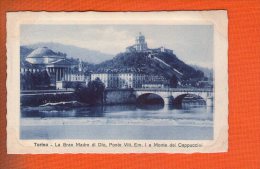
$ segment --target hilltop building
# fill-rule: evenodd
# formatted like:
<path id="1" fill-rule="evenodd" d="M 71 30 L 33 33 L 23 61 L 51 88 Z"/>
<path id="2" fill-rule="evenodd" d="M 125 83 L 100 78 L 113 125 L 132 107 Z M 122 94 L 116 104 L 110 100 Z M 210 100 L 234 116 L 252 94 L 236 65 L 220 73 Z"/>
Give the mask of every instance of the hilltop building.
<path id="1" fill-rule="evenodd" d="M 129 68 L 129 71 L 125 70 L 118 70 L 114 71 L 112 70 L 105 70 L 97 72 L 91 73 L 90 81 L 91 80 L 92 81 L 98 78 L 103 82 L 106 88 L 154 88 L 158 87 L 161 88 L 169 86 L 169 79 L 168 81 L 165 77 L 158 75 L 152 75 L 142 74 L 142 73 L 132 69 L 131 71 Z M 153 57 L 154 52 L 155 53 L 162 52 L 173 53 L 173 51 L 164 47 L 161 47 L 153 49 L 148 48 L 148 46 L 144 35 L 140 32 L 136 38 L 135 39 L 135 44 L 130 46 L 126 48 L 126 52 L 145 52 L 149 53 L 149 57 Z M 160 60 L 160 63 L 164 62 Z"/>
<path id="2" fill-rule="evenodd" d="M 144 51 L 148 49 L 147 46 L 147 42 L 146 44 L 145 38 L 141 33 L 140 31 L 139 36 L 136 37 L 134 48 L 138 51 Z"/>
<path id="3" fill-rule="evenodd" d="M 146 51 L 148 49 L 147 44 L 145 40 L 145 36 L 141 34 L 143 33 L 139 32 L 139 34 L 136 38 L 135 40 L 135 44 L 126 48 L 126 52 L 131 52 L 135 51 L 139 52 Z"/>
<path id="4" fill-rule="evenodd" d="M 153 49 L 149 49 L 146 40 L 145 42 L 145 37 L 140 31 L 138 36 L 137 36 L 135 40 L 135 44 L 131 46 L 129 46 L 126 48 L 126 52 L 150 52 L 148 53 L 160 52 L 173 53 L 173 50 L 169 49 L 166 48 L 162 46 L 158 48 Z"/>

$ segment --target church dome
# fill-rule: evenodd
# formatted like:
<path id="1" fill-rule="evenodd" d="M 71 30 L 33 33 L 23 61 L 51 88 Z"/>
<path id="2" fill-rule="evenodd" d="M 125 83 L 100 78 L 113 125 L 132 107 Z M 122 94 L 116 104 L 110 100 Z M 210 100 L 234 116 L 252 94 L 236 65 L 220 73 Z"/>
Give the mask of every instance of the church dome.
<path id="1" fill-rule="evenodd" d="M 30 62 L 28 63 L 37 64 L 48 64 L 56 61 L 60 59 L 65 59 L 65 55 L 61 54 L 62 53 L 57 53 L 46 47 L 41 47 L 39 48 L 38 48 L 33 51 L 26 57 L 26 61 Z"/>

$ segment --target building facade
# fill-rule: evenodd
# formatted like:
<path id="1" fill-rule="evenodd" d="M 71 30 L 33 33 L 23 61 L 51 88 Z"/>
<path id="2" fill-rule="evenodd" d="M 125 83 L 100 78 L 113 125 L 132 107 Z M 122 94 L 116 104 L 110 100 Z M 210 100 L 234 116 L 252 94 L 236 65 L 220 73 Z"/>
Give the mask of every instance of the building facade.
<path id="1" fill-rule="evenodd" d="M 108 74 L 110 73 L 91 73 L 90 78 L 91 81 L 93 81 L 97 79 L 100 79 L 104 84 L 106 88 L 108 87 L 109 77 L 110 76 L 111 79 L 111 76 Z"/>
<path id="2" fill-rule="evenodd" d="M 143 85 L 142 83 L 142 88 L 164 88 L 164 84 L 148 83 L 149 84 L 145 83 Z"/>
<path id="3" fill-rule="evenodd" d="M 80 62 L 78 66 L 74 64 L 69 60 L 67 59 L 65 54 L 59 52 L 55 52 L 50 49 L 46 47 L 42 47 L 34 50 L 26 57 L 24 61 L 21 61 L 20 71 L 22 75 L 27 73 L 30 72 L 30 73 L 41 72 L 46 71 L 49 77 L 50 81 L 50 87 L 58 89 L 60 89 L 60 86 L 63 86 L 64 82 L 83 82 L 89 79 L 87 77 L 82 71 L 82 62 Z"/>
<path id="4" fill-rule="evenodd" d="M 127 72 L 115 73 L 109 73 L 105 72 L 107 73 L 92 73 L 91 76 L 91 81 L 96 80 L 98 77 L 104 84 L 106 89 L 107 88 L 118 88 L 122 89 L 127 88 L 140 88 L 144 87 L 149 88 L 149 85 L 143 85 L 146 84 L 158 84 L 156 85 L 161 84 L 163 85 L 160 85 L 160 88 L 167 86 L 167 84 L 170 82 L 163 77 L 164 76 L 154 75 L 148 75 L 136 73 Z M 155 87 L 152 85 L 150 85 L 150 87 Z"/>

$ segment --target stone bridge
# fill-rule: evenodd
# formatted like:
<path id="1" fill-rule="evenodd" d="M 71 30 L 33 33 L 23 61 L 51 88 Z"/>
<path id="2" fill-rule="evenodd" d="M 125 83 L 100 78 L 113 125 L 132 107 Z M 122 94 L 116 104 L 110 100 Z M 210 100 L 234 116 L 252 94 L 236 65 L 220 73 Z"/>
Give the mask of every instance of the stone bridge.
<path id="1" fill-rule="evenodd" d="M 213 106 L 213 100 L 214 98 L 213 89 L 187 88 L 135 88 L 133 89 L 107 89 L 105 90 L 104 99 L 104 103 L 107 104 L 114 104 L 135 103 L 138 98 L 147 94 L 154 94 L 160 96 L 163 100 L 165 105 L 169 104 L 172 104 L 175 99 L 186 97 L 184 96 L 190 95 L 195 96 L 202 99 L 206 102 L 207 106 Z"/>

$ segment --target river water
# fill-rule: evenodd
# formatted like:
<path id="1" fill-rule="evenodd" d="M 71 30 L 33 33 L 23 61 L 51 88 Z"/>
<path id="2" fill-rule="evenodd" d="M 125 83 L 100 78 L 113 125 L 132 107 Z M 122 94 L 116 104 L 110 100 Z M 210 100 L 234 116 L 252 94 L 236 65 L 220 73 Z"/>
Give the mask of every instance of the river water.
<path id="1" fill-rule="evenodd" d="M 185 106 L 181 108 L 176 108 L 172 106 L 164 105 L 152 105 L 139 107 L 135 105 L 98 106 L 84 106 L 76 107 L 56 105 L 44 105 L 46 106 L 34 107 L 21 107 L 21 123 L 20 135 L 21 139 L 96 139 L 125 140 L 150 140 L 154 139 L 159 140 L 209 140 L 213 139 L 213 113 L 214 107 L 200 106 Z"/>

